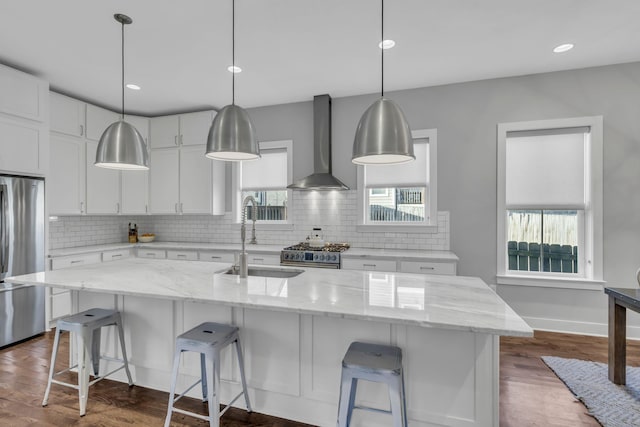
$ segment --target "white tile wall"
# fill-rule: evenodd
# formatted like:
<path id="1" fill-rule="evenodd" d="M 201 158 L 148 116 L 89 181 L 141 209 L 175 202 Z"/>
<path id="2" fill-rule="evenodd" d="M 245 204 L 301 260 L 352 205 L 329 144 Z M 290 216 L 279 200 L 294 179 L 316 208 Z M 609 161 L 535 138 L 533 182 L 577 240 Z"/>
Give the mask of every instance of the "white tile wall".
<path id="1" fill-rule="evenodd" d="M 348 242 L 354 247 L 423 250 L 450 250 L 450 231 L 449 212 L 438 212 L 438 230 L 433 233 L 401 233 L 387 232 L 383 233 L 357 232 L 357 193 L 354 189 L 347 191 L 313 192 L 294 191 L 291 203 L 293 214 L 293 229 L 257 229 L 258 243 L 286 246 L 303 240 L 310 234 L 313 227 L 322 227 L 325 240 L 335 242 Z M 239 243 L 239 224 L 234 224 L 231 213 L 227 213 L 223 216 L 191 215 L 175 216 L 78 216 L 58 217 L 58 221 L 51 221 L 49 245 L 51 249 L 56 249 L 97 244 L 126 242 L 128 222 L 137 223 L 140 233 L 154 232 L 158 241 L 202 242 L 211 243 Z"/>

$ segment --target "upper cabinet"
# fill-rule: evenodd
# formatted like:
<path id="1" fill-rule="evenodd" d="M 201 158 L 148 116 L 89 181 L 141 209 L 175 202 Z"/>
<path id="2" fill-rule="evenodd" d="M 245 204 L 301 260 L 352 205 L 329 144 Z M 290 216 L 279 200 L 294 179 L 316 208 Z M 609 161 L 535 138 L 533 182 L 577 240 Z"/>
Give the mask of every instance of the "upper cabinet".
<path id="1" fill-rule="evenodd" d="M 178 115 L 165 116 L 153 118 L 151 122 L 151 148 L 163 148 L 174 147 L 184 145 L 206 145 L 208 133 L 210 127 L 215 113 L 212 111 L 204 111 L 202 112 L 190 113 Z"/>
<path id="2" fill-rule="evenodd" d="M 48 83 L 45 81 L 30 75 L 8 67 L 0 65 L 0 108 L 0 113 L 6 114 L 40 122 L 47 122 L 48 88 Z"/>
<path id="3" fill-rule="evenodd" d="M 119 120 L 119 114 L 87 103 L 86 122 L 86 136 L 88 140 L 99 141 L 101 136 L 108 126 Z"/>
<path id="4" fill-rule="evenodd" d="M 50 130 L 72 136 L 83 137 L 85 134 L 85 115 L 86 105 L 85 103 L 69 97 L 52 92 L 50 92 Z"/>
<path id="5" fill-rule="evenodd" d="M 46 195 L 49 213 L 57 215 L 79 215 L 85 213 L 85 182 L 85 160 L 86 144 L 83 139 L 69 137 L 65 135 L 52 133 L 50 139 L 51 146 L 50 153 L 50 171 L 46 183 Z"/>
<path id="6" fill-rule="evenodd" d="M 46 175 L 49 164 L 48 113 L 48 83 L 31 75 L 0 65 L 0 136 L 0 153 L 0 172 L 35 175 Z"/>

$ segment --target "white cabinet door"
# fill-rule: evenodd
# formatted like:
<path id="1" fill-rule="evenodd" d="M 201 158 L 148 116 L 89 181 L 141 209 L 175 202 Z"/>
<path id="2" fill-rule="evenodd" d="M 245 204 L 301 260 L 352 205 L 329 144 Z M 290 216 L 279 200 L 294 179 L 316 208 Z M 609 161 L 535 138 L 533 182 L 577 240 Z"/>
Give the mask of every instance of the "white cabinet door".
<path id="1" fill-rule="evenodd" d="M 205 146 L 181 147 L 180 160 L 180 212 L 191 214 L 212 214 L 212 163 L 210 159 L 206 158 L 204 154 Z"/>
<path id="2" fill-rule="evenodd" d="M 119 114 L 87 103 L 86 112 L 86 138 L 96 141 L 98 141 L 107 127 L 118 120 Z"/>
<path id="3" fill-rule="evenodd" d="M 342 264 L 343 269 L 357 270 L 374 271 L 380 271 L 395 272 L 397 267 L 396 266 L 396 261 L 394 260 L 379 259 L 366 257 L 368 258 L 356 259 L 343 259 Z"/>
<path id="4" fill-rule="evenodd" d="M 280 265 L 280 255 L 260 254 L 253 254 L 249 253 L 247 258 L 248 264 L 274 265 Z"/>
<path id="5" fill-rule="evenodd" d="M 167 259 L 174 260 L 181 260 L 198 261 L 198 251 L 180 250 L 167 250 Z"/>
<path id="6" fill-rule="evenodd" d="M 87 141 L 86 170 L 87 200 L 86 214 L 116 214 L 120 213 L 120 172 L 117 170 L 102 168 L 94 165 L 98 142 Z"/>
<path id="7" fill-rule="evenodd" d="M 161 249 L 150 249 L 143 247 L 139 247 L 137 250 L 137 255 L 135 255 L 139 258 L 158 259 L 165 259 L 166 257 L 166 251 Z"/>
<path id="8" fill-rule="evenodd" d="M 8 67 L 0 65 L 0 108 L 0 112 L 24 118 L 41 122 L 46 122 L 48 94 L 48 83 L 45 81 L 30 75 Z"/>
<path id="9" fill-rule="evenodd" d="M 85 141 L 56 134 L 50 136 L 50 172 L 46 183 L 47 201 L 50 214 L 57 215 L 80 214 L 84 212 L 85 204 Z"/>
<path id="10" fill-rule="evenodd" d="M 159 148 L 174 147 L 179 145 L 178 137 L 179 123 L 179 116 L 175 115 L 171 116 L 153 117 L 150 122 L 150 147 L 155 148 Z"/>
<path id="11" fill-rule="evenodd" d="M 209 129 L 212 123 L 214 112 L 210 111 L 206 111 L 202 112 L 199 112 L 180 115 L 180 138 L 181 145 L 206 145 Z M 204 149 L 202 154 L 204 155 Z"/>
<path id="12" fill-rule="evenodd" d="M 50 130 L 74 136 L 81 137 L 85 135 L 85 103 L 69 97 L 52 92 L 50 92 Z"/>
<path id="13" fill-rule="evenodd" d="M 47 160 L 41 157 L 43 145 L 47 133 L 44 127 L 35 123 L 22 120 L 16 120 L 6 117 L 0 116 L 0 160 L 0 169 L 4 171 L 20 173 L 42 174 L 46 168 L 45 167 Z"/>
<path id="14" fill-rule="evenodd" d="M 433 274 L 456 275 L 456 264 L 451 262 L 407 261 L 401 261 L 399 271 L 407 273 L 429 274 Z"/>
<path id="15" fill-rule="evenodd" d="M 148 214 L 148 183 L 149 171 L 127 171 L 123 170 L 121 173 L 121 214 Z"/>
<path id="16" fill-rule="evenodd" d="M 179 205 L 179 151 L 176 147 L 175 149 L 152 149 L 150 152 L 150 159 L 149 184 L 150 212 L 154 214 L 174 214 L 178 213 Z"/>

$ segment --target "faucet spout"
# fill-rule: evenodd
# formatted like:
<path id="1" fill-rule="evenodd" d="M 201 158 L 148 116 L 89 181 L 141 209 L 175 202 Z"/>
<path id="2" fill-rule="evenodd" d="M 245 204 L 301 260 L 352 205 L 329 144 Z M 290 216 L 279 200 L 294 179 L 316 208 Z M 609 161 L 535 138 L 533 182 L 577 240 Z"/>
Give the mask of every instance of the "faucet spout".
<path id="1" fill-rule="evenodd" d="M 246 196 L 242 204 L 242 212 L 241 235 L 241 242 L 242 250 L 239 259 L 239 277 L 244 278 L 248 277 L 248 267 L 247 254 L 245 249 L 246 231 L 246 224 L 247 208 L 249 203 L 252 203 L 253 209 L 253 213 L 252 236 L 250 244 L 257 244 L 255 233 L 255 225 L 257 214 L 257 201 L 251 196 Z"/>

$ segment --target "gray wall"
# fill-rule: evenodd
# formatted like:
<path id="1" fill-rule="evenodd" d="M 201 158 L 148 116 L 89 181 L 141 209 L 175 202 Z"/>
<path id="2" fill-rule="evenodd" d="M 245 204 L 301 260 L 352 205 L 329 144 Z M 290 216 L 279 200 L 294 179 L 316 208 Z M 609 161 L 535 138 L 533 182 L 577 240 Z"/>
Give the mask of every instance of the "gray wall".
<path id="1" fill-rule="evenodd" d="M 604 115 L 604 274 L 609 286 L 635 286 L 635 271 L 640 265 L 640 167 L 640 144 L 637 137 L 640 133 L 640 63 L 619 65 L 465 83 L 395 92 L 387 94 L 404 110 L 412 129 L 437 128 L 438 135 L 438 210 L 451 211 L 451 249 L 460 257 L 459 274 L 481 277 L 486 283 L 495 283 L 496 267 L 496 127 L 497 123 L 597 115 Z M 312 106 L 311 102 L 250 109 L 260 140 L 293 139 L 294 155 L 294 179 L 312 172 Z M 527 311 L 526 316 L 558 317 L 561 311 L 577 301 L 584 305 L 570 321 L 603 323 L 604 301 L 601 292 L 525 289 L 505 289 L 504 293 L 516 310 Z M 353 189 L 356 183 L 356 167 L 350 163 L 353 135 L 359 118 L 377 95 L 333 99 L 333 173 Z M 545 304 L 557 304 L 555 314 L 545 313 Z M 538 300 L 529 305 L 517 298 L 525 296 Z"/>

